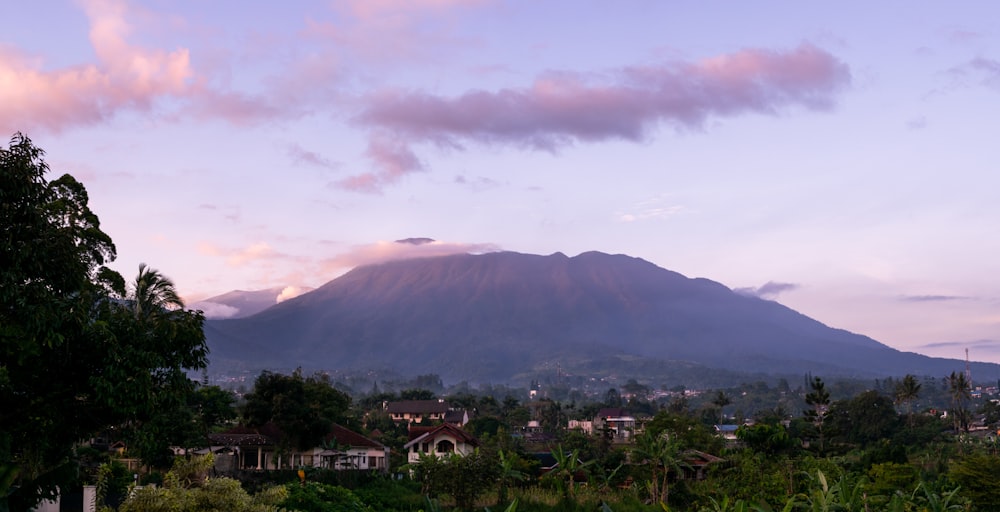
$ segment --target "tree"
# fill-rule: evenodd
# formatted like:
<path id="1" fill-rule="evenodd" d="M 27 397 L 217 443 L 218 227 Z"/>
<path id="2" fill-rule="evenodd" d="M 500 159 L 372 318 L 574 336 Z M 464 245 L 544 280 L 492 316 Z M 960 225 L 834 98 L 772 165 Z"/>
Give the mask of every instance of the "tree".
<path id="1" fill-rule="evenodd" d="M 191 404 L 202 433 L 206 435 L 216 428 L 233 420 L 238 416 L 234 406 L 236 398 L 233 393 L 218 386 L 198 386 L 193 395 Z"/>
<path id="2" fill-rule="evenodd" d="M 794 446 L 793 440 L 781 423 L 762 423 L 753 425 L 741 425 L 736 432 L 737 438 L 747 447 L 755 452 L 762 453 L 772 456 L 790 451 Z"/>
<path id="3" fill-rule="evenodd" d="M 832 430 L 844 441 L 866 447 L 884 439 L 891 438 L 897 430 L 899 423 L 899 416 L 891 400 L 873 389 L 859 394 L 851 399 L 838 401 L 831 406 L 826 421 Z"/>
<path id="4" fill-rule="evenodd" d="M 424 491 L 433 496 L 447 494 L 454 498 L 457 507 L 463 510 L 471 510 L 477 498 L 492 488 L 500 474 L 500 464 L 495 455 L 488 454 L 477 449 L 473 453 L 463 456 L 454 453 L 447 457 L 437 457 L 432 454 L 421 454 L 420 460 L 415 469 L 417 476 L 422 482 Z"/>
<path id="5" fill-rule="evenodd" d="M 280 486 L 266 489 L 254 495 L 248 494 L 242 487 L 239 481 L 227 477 L 213 478 L 207 476 L 214 462 L 212 454 L 187 460 L 179 458 L 175 460 L 173 468 L 165 475 L 163 485 L 158 487 L 149 486 L 136 490 L 119 508 L 119 512 L 170 512 L 180 510 L 198 512 L 275 512 L 279 510 L 278 504 L 288 497 L 287 488 Z"/>
<path id="6" fill-rule="evenodd" d="M 994 512 L 1000 511 L 1000 504 L 997 500 L 997 496 L 1000 496 L 1000 457 L 984 454 L 974 454 L 965 457 L 959 461 L 951 465 L 948 474 L 950 480 L 961 487 L 961 494 L 968 497 L 972 502 L 975 510 Z"/>
<path id="7" fill-rule="evenodd" d="M 813 425 L 817 429 L 819 445 L 819 451 L 822 455 L 825 449 L 824 428 L 825 419 L 829 410 L 830 402 L 830 393 L 825 389 L 825 384 L 820 377 L 815 377 L 810 383 L 811 391 L 806 395 L 805 400 L 811 408 L 806 410 L 804 415 Z"/>
<path id="8" fill-rule="evenodd" d="M 433 391 L 426 389 L 413 388 L 404 390 L 400 394 L 400 398 L 403 400 L 430 400 L 435 399 L 435 395 Z"/>
<path id="9" fill-rule="evenodd" d="M 577 449 L 565 451 L 561 445 L 551 452 L 551 453 L 556 462 L 556 467 L 550 474 L 556 478 L 563 490 L 564 498 L 574 499 L 575 480 L 578 472 L 582 471 L 590 462 L 586 463 L 580 462 L 580 453 Z M 566 482 L 564 486 L 562 482 Z"/>
<path id="10" fill-rule="evenodd" d="M 724 407 L 731 404 L 732 402 L 729 396 L 727 396 L 723 390 L 719 390 L 716 395 L 711 402 L 717 409 L 716 415 L 718 424 L 722 422 L 724 418 Z"/>
<path id="11" fill-rule="evenodd" d="M 263 371 L 255 382 L 254 390 L 247 395 L 243 413 L 245 423 L 252 426 L 262 426 L 270 421 L 284 434 L 278 445 L 282 450 L 295 449 L 304 450 L 317 446 L 325 435 L 330 432 L 331 424 L 343 421 L 350 404 L 350 397 L 332 386 L 328 377 L 321 375 L 304 378 L 299 368 L 290 376 Z"/>
<path id="12" fill-rule="evenodd" d="M 912 403 L 918 398 L 922 386 L 913 375 L 907 374 L 900 382 L 896 384 L 894 391 L 894 399 L 897 404 L 902 404 L 906 407 L 907 421 L 908 426 L 912 426 Z"/>
<path id="13" fill-rule="evenodd" d="M 173 456 L 169 446 L 190 446 L 200 442 L 206 433 L 200 430 L 191 403 L 195 393 L 196 383 L 188 378 L 182 368 L 155 368 L 151 373 L 152 384 L 163 391 L 148 401 L 147 409 L 121 426 L 128 437 L 130 450 L 148 465 L 169 466 Z M 139 271 L 122 303 L 131 315 L 119 315 L 119 319 L 128 331 L 134 343 L 154 349 L 157 344 L 175 343 L 183 350 L 202 338 L 200 322 L 196 325 L 187 322 L 188 314 L 183 311 L 184 304 L 176 290 L 174 283 L 159 271 L 144 264 L 139 264 Z M 176 353 L 176 357 L 183 357 L 183 353 Z M 173 348 L 169 346 L 164 349 L 168 352 Z M 127 379 L 136 377 L 122 376 Z"/>
<path id="14" fill-rule="evenodd" d="M 723 447 L 724 442 L 715 432 L 713 428 L 687 415 L 673 413 L 666 411 L 661 411 L 645 425 L 645 430 L 655 435 L 666 434 L 675 439 L 685 448 L 699 450 L 711 453 L 718 453 Z"/>
<path id="15" fill-rule="evenodd" d="M 604 402 L 604 406 L 611 408 L 616 408 L 622 406 L 622 400 L 621 396 L 619 392 L 616 388 L 611 388 L 607 390 Z"/>
<path id="16" fill-rule="evenodd" d="M 114 260 L 117 251 L 110 237 L 101 230 L 98 217 L 89 209 L 86 188 L 68 174 L 49 182 L 43 152 L 24 135 L 15 134 L 7 149 L 0 148 L 0 307 L 0 437 L 0 511 L 30 509 L 44 497 L 52 497 L 60 485 L 76 480 L 76 461 L 73 447 L 77 442 L 112 426 L 148 421 L 187 378 L 185 371 L 205 367 L 207 351 L 202 328 L 204 317 L 198 312 L 175 309 L 153 328 L 138 321 L 128 305 L 124 278 L 104 265 Z"/>
<path id="17" fill-rule="evenodd" d="M 506 453 L 502 450 L 498 450 L 499 461 L 498 482 L 498 505 L 507 501 L 507 489 L 512 481 L 523 481 L 526 477 L 525 473 L 518 469 L 521 465 L 521 461 L 516 453 Z"/>
<path id="18" fill-rule="evenodd" d="M 145 321 L 157 321 L 174 309 L 182 308 L 184 304 L 177 292 L 174 283 L 155 269 L 149 267 L 142 262 L 139 266 L 139 272 L 132 287 L 132 294 L 129 301 L 136 318 Z"/>
<path id="19" fill-rule="evenodd" d="M 971 398 L 971 392 L 970 385 L 964 373 L 953 371 L 947 378 L 948 389 L 951 396 L 951 412 L 956 433 L 968 429 L 968 423 L 969 413 L 966 404 Z"/>
<path id="20" fill-rule="evenodd" d="M 680 445 L 675 439 L 665 433 L 656 433 L 651 430 L 648 430 L 641 435 L 636 437 L 636 441 L 633 451 L 635 461 L 641 461 L 649 465 L 652 472 L 649 487 L 652 500 L 660 503 L 664 506 L 668 505 L 669 489 L 669 476 L 671 471 L 681 473 L 686 465 L 684 461 Z"/>

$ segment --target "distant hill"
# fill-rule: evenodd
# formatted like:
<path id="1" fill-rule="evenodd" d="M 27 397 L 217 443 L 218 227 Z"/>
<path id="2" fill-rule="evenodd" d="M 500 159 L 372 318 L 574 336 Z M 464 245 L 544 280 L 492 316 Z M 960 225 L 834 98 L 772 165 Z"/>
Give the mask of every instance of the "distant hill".
<path id="1" fill-rule="evenodd" d="M 816 375 L 867 378 L 911 374 L 941 376 L 964 368 L 964 361 L 935 358 L 895 350 L 867 337 L 829 327 L 775 302 L 739 294 L 716 282 L 705 279 L 691 279 L 634 257 L 590 252 L 571 258 L 559 253 L 547 256 L 499 252 L 476 255 L 467 254 L 394 261 L 355 269 L 313 291 L 281 303 L 246 318 L 208 321 L 206 328 L 213 364 L 238 364 L 245 367 L 294 367 L 332 369 L 390 368 L 409 375 L 436 373 L 447 379 L 504 382 L 552 367 L 595 374 L 619 372 L 714 374 Z M 1000 378 L 1000 365 L 974 362 L 973 373 L 983 379 Z"/>
<path id="2" fill-rule="evenodd" d="M 283 294 L 288 295 L 292 292 L 296 295 L 312 290 L 311 288 L 303 290 L 295 289 L 291 287 L 276 287 L 267 289 L 251 291 L 235 290 L 190 304 L 188 308 L 201 310 L 205 313 L 206 317 L 211 319 L 230 318 L 241 318 L 255 314 L 275 305 L 283 298 Z"/>

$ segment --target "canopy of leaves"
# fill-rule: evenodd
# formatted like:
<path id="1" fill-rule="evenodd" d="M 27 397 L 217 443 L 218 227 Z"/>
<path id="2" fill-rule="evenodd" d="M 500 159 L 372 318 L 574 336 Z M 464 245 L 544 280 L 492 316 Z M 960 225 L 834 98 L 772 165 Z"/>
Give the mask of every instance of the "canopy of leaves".
<path id="1" fill-rule="evenodd" d="M 300 369 L 289 375 L 264 372 L 257 378 L 253 392 L 247 395 L 243 415 L 247 425 L 256 426 L 272 423 L 281 430 L 284 436 L 281 442 L 284 448 L 294 448 L 303 450 L 317 446 L 329 431 L 332 423 L 342 422 L 351 402 L 351 397 L 333 387 L 328 376 L 317 375 L 304 378 Z"/>
<path id="2" fill-rule="evenodd" d="M 453 454 L 449 457 L 422 456 L 416 467 L 417 478 L 422 482 L 426 491 L 433 496 L 448 495 L 454 498 L 457 507 L 463 510 L 471 509 L 477 497 L 492 489 L 501 472 L 501 465 L 497 456 L 476 450 L 471 454 L 464 456 Z"/>
<path id="3" fill-rule="evenodd" d="M 203 315 L 182 309 L 158 310 L 142 320 L 136 316 L 122 277 L 104 266 L 116 257 L 115 247 L 89 206 L 85 187 L 68 174 L 48 182 L 44 153 L 22 134 L 16 134 L 7 149 L 0 149 L 0 368 L 0 508 L 29 509 L 44 496 L 51 496 L 59 484 L 75 477 L 72 445 L 110 426 L 128 423 L 139 425 L 182 398 L 189 385 L 185 370 L 205 367 L 207 352 L 202 327 Z"/>

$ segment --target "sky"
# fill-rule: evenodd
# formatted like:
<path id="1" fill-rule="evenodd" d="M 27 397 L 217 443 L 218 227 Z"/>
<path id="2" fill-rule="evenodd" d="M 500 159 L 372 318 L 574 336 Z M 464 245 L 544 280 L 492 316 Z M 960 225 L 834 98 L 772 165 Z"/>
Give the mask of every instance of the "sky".
<path id="1" fill-rule="evenodd" d="M 0 18 L 0 134 L 24 133 L 45 151 L 52 178 L 69 172 L 88 188 L 91 207 L 118 248 L 113 268 L 132 278 L 143 261 L 171 278 L 190 305 L 227 291 L 282 288 L 282 299 L 332 280 L 356 265 L 407 256 L 503 250 L 572 256 L 590 250 L 635 256 L 690 277 L 702 277 L 785 305 L 828 325 L 864 334 L 899 350 L 1000 363 L 1000 84 L 1000 4 L 991 1 L 697 2 L 638 0 L 614 1 L 371 0 L 271 2 L 171 0 L 44 0 L 6 5 Z M 420 245 L 393 242 L 415 236 L 436 240 Z"/>

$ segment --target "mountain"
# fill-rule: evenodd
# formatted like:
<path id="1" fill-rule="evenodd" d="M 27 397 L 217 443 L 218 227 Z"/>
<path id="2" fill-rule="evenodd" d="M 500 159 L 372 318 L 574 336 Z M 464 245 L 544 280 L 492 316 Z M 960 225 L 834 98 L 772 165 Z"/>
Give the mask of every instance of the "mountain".
<path id="1" fill-rule="evenodd" d="M 292 296 L 292 294 L 301 294 L 303 290 L 292 287 L 276 287 L 267 289 L 251 291 L 236 290 L 199 301 L 190 305 L 191 309 L 203 310 L 207 318 L 215 319 L 226 318 L 241 318 L 255 314 L 275 305 L 286 296 Z M 310 291 L 311 288 L 304 290 Z"/>
<path id="2" fill-rule="evenodd" d="M 867 378 L 908 374 L 939 376 L 964 369 L 964 361 L 934 358 L 895 350 L 868 337 L 829 327 L 775 302 L 739 294 L 712 280 L 692 279 L 630 256 L 589 252 L 571 258 L 559 253 L 545 256 L 503 252 L 410 259 L 360 267 L 312 291 L 245 318 L 208 321 L 206 328 L 213 364 L 237 363 L 247 367 L 297 367 L 324 369 L 360 369 L 389 368 L 411 375 L 436 373 L 447 379 L 504 382 L 549 367 L 592 372 L 717 372 L 725 374 L 816 375 Z M 1000 378 L 1000 365 L 974 362 L 973 373 L 983 378 Z"/>

